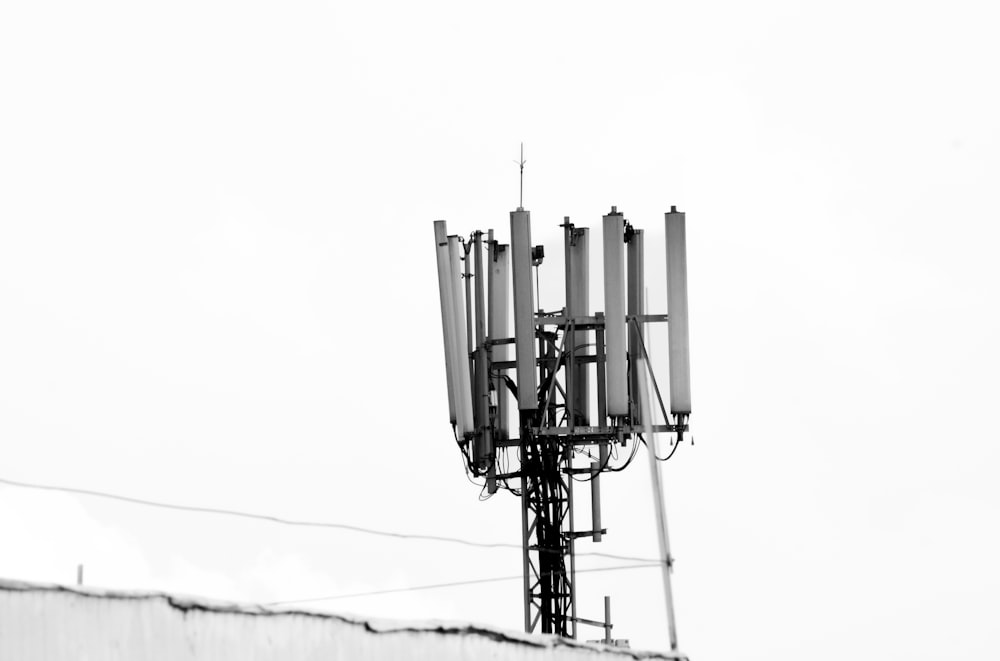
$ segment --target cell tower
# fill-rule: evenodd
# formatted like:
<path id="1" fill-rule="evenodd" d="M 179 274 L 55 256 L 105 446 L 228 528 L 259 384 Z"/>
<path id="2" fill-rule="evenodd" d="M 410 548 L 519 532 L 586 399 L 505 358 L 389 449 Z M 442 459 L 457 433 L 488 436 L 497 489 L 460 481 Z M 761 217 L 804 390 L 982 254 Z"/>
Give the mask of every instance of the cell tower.
<path id="1" fill-rule="evenodd" d="M 599 543 L 608 531 L 601 527 L 600 474 L 624 468 L 612 464 L 613 454 L 634 456 L 640 442 L 646 442 L 653 453 L 652 434 L 673 433 L 681 444 L 691 410 L 689 369 L 685 229 L 685 214 L 674 207 L 665 214 L 668 314 L 649 314 L 644 308 L 643 230 L 634 228 L 614 206 L 602 220 L 604 312 L 589 311 L 589 230 L 563 219 L 566 296 L 563 309 L 547 311 L 536 308 L 535 283 L 545 248 L 532 245 L 530 212 L 520 207 L 510 213 L 510 244 L 499 243 L 492 230 L 472 232 L 468 239 L 448 234 L 445 220 L 434 222 L 450 419 L 470 473 L 485 478 L 488 494 L 504 488 L 522 499 L 524 629 L 576 638 L 578 622 L 611 629 L 609 624 L 577 617 L 574 547 L 582 537 Z M 668 415 L 646 352 L 645 324 L 668 322 L 670 411 Z M 573 517 L 574 485 L 583 480 L 590 487 L 592 529 L 576 531 Z M 670 560 L 663 526 L 660 536 L 672 649 L 676 649 L 668 571 Z M 650 381 L 665 424 L 656 424 L 646 383 Z M 513 335 L 507 316 L 513 290 Z"/>

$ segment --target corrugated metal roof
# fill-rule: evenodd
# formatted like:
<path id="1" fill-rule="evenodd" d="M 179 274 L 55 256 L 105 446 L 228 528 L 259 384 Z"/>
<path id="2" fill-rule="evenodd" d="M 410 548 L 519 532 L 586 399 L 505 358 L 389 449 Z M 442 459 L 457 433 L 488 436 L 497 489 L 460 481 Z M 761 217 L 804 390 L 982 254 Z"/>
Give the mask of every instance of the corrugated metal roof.
<path id="1" fill-rule="evenodd" d="M 686 659 L 682 656 L 592 645 L 550 636 L 525 634 L 464 623 L 379 621 L 297 608 L 230 603 L 156 592 L 105 590 L 99 588 L 32 583 L 0 579 L 0 659 L 63 661 L 87 659 L 117 660 L 222 661 L 327 661 L 343 659 L 431 659 L 444 661 L 464 659 L 508 659 L 550 661 L 648 659 Z"/>

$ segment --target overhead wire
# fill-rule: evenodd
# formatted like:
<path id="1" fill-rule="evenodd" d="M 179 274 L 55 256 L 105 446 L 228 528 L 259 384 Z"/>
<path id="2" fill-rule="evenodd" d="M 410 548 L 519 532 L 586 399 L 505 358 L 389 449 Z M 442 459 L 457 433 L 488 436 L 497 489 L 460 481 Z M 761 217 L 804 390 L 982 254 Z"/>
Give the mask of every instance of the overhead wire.
<path id="1" fill-rule="evenodd" d="M 335 595 L 289 600 L 285 600 L 265 603 L 264 606 L 277 606 L 291 604 L 336 600 L 359 597 L 363 597 L 387 594 L 427 590 L 513 580 L 524 580 L 522 575 L 495 577 L 405 587 Z M 647 563 L 583 569 L 577 569 L 575 573 L 593 573 L 662 566 L 662 562 L 649 562 Z M 542 575 L 550 575 L 555 572 L 548 572 Z"/>
<path id="2" fill-rule="evenodd" d="M 371 528 L 343 523 L 292 519 L 223 508 L 175 504 L 139 498 L 90 489 L 33 483 L 0 477 L 0 483 L 15 487 L 45 491 L 68 493 L 112 500 L 138 505 L 185 512 L 192 512 L 236 517 L 292 526 L 345 530 L 357 533 L 399 539 L 451 543 L 480 548 L 506 548 L 522 550 L 523 545 L 506 542 L 483 542 L 450 536 L 415 533 L 405 533 Z M 655 561 L 649 558 L 616 555 L 599 552 L 583 552 L 575 555 L 582 556 L 604 557 L 641 562 Z"/>

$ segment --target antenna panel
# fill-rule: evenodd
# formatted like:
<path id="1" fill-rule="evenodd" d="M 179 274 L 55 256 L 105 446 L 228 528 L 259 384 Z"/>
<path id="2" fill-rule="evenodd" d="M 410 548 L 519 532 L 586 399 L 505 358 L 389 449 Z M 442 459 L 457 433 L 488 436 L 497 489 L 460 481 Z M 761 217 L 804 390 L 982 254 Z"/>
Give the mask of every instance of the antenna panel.
<path id="1" fill-rule="evenodd" d="M 481 468 L 487 468 L 493 455 L 493 444 L 492 429 L 489 423 L 490 415 L 488 349 L 486 342 L 487 321 L 486 280 L 486 267 L 483 260 L 483 232 L 474 232 L 472 244 L 473 255 L 468 255 L 466 260 L 472 259 L 475 270 L 468 285 L 473 285 L 475 303 L 474 307 L 475 313 L 476 342 L 474 350 L 474 367 L 473 398 L 476 436 L 473 446 L 474 463 Z"/>
<path id="2" fill-rule="evenodd" d="M 457 423 L 453 357 L 456 352 L 454 334 L 455 324 L 451 288 L 452 284 L 450 258 L 448 248 L 446 221 L 440 220 L 434 222 L 435 242 L 441 311 L 445 353 L 445 361 L 448 395 L 449 414 L 452 425 Z"/>
<path id="3" fill-rule="evenodd" d="M 589 230 L 584 228 L 567 227 L 565 239 L 566 247 L 566 303 L 567 315 L 572 317 L 589 316 L 590 312 L 589 297 Z M 590 341 L 591 332 L 575 330 L 568 334 L 567 341 L 567 350 L 573 351 L 574 363 L 570 376 L 572 396 L 571 407 L 576 425 L 589 425 L 589 368 L 587 364 L 575 361 L 587 353 L 586 346 Z"/>
<path id="4" fill-rule="evenodd" d="M 685 213 L 672 211 L 665 214 L 667 263 L 668 327 L 670 399 L 671 414 L 690 414 L 691 410 L 687 283 Z"/>
<path id="5" fill-rule="evenodd" d="M 645 341 L 645 323 L 638 321 L 628 324 L 628 349 L 630 372 L 629 384 L 632 407 L 633 424 L 637 425 L 643 423 L 648 401 L 640 396 L 645 377 L 645 362 L 642 348 Z M 633 230 L 627 245 L 628 299 L 628 316 L 638 317 L 645 314 L 644 295 L 645 291 L 644 278 L 644 235 L 642 230 Z"/>
<path id="6" fill-rule="evenodd" d="M 474 422 L 472 406 L 472 397 L 467 322 L 467 314 L 460 275 L 462 272 L 461 263 L 463 248 L 457 236 L 448 236 L 448 244 L 451 272 L 454 332 L 456 352 L 453 358 L 455 373 L 456 416 L 459 433 L 463 436 L 474 433 Z"/>
<path id="7" fill-rule="evenodd" d="M 509 265 L 510 251 L 508 245 L 495 244 L 490 246 L 489 266 L 488 325 L 488 336 L 491 341 L 509 338 L 509 308 L 510 276 Z M 493 386 L 496 399 L 496 411 L 498 435 L 501 440 L 507 440 L 509 436 L 510 393 L 502 378 L 498 375 L 493 378 Z M 510 344 L 498 344 L 491 347 L 493 362 L 502 362 L 510 360 Z"/>
<path id="8" fill-rule="evenodd" d="M 515 339 L 518 405 L 521 411 L 538 409 L 537 390 L 535 325 L 534 315 L 535 311 L 534 294 L 532 284 L 532 251 L 530 229 L 530 212 L 522 210 L 510 212 L 514 308 Z"/>
<path id="9" fill-rule="evenodd" d="M 626 329 L 625 266 L 624 253 L 624 219 L 622 215 L 614 211 L 603 218 L 604 276 L 606 358 L 607 410 L 609 416 L 624 416 L 628 414 Z"/>

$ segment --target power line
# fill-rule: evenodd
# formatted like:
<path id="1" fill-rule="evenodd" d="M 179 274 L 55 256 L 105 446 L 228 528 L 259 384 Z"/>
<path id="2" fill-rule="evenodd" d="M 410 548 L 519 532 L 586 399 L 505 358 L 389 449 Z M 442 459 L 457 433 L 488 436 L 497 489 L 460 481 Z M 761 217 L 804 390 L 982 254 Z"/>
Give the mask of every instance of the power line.
<path id="1" fill-rule="evenodd" d="M 514 576 L 506 576 L 415 586 L 327 596 L 264 603 L 268 606 L 274 606 L 310 602 L 334 600 L 406 592 L 426 590 L 469 585 L 514 580 L 522 580 L 523 576 L 518 575 Z M 577 574 L 582 573 L 601 572 L 653 567 L 658 567 L 662 563 L 642 563 L 644 564 L 625 565 L 575 570 Z"/>
<path id="2" fill-rule="evenodd" d="M 292 526 L 345 530 L 358 533 L 400 539 L 451 543 L 480 548 L 508 548 L 522 550 L 522 544 L 481 542 L 456 537 L 387 531 L 341 523 L 289 519 L 275 516 L 221 508 L 172 504 L 88 489 L 16 481 L 0 477 L 0 483 L 21 488 L 68 493 L 113 500 L 145 506 L 180 511 L 212 514 L 237 517 Z M 639 562 L 659 562 L 654 559 L 620 555 L 598 552 L 576 553 L 577 556 L 590 556 Z"/>

